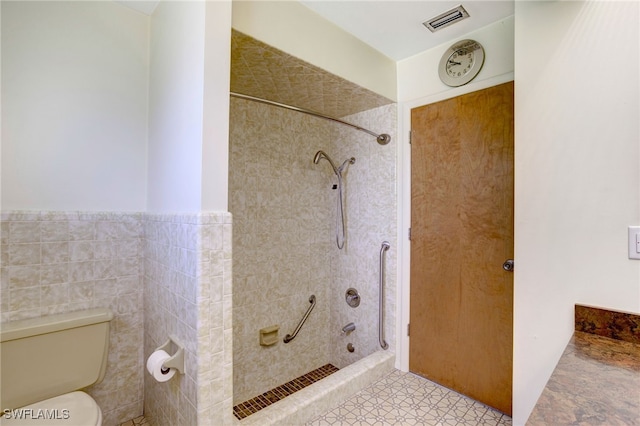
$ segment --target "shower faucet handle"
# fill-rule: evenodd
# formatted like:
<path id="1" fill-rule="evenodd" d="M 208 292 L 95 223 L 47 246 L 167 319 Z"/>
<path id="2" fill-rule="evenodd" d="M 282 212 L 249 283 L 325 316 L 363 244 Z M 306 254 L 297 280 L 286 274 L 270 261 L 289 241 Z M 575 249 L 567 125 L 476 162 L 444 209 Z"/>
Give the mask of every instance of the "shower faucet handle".
<path id="1" fill-rule="evenodd" d="M 360 296 L 357 290 L 353 288 L 349 288 L 346 292 L 345 295 L 345 300 L 348 305 L 353 308 L 355 308 L 359 306 L 360 302 Z"/>
<path id="2" fill-rule="evenodd" d="M 350 322 L 342 328 L 342 333 L 344 334 L 348 334 L 354 331 L 355 331 L 356 327 L 354 323 L 352 322 Z"/>

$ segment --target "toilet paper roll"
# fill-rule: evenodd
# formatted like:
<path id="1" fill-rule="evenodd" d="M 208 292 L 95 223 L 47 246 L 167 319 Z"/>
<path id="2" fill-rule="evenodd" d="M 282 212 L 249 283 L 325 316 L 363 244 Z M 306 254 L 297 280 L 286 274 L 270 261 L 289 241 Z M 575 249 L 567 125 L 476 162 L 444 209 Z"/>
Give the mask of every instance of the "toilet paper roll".
<path id="1" fill-rule="evenodd" d="M 168 369 L 163 368 L 163 363 L 170 358 L 169 354 L 163 350 L 157 350 L 151 354 L 147 361 L 146 367 L 149 373 L 153 376 L 156 381 L 161 382 L 165 382 L 171 379 L 175 374 L 176 370 L 172 368 L 167 370 Z"/>

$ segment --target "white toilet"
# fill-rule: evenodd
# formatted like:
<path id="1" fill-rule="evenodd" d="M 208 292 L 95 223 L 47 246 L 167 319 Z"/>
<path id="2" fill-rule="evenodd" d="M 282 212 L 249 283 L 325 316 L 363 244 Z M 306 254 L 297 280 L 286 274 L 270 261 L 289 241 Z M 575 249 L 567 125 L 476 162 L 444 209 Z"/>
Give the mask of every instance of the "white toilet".
<path id="1" fill-rule="evenodd" d="M 110 322 L 114 315 L 109 309 L 92 309 L 70 313 L 5 323 L 0 325 L 0 425 L 35 425 L 98 426 L 102 425 L 102 412 L 93 398 L 80 390 L 103 380 L 106 370 Z"/>

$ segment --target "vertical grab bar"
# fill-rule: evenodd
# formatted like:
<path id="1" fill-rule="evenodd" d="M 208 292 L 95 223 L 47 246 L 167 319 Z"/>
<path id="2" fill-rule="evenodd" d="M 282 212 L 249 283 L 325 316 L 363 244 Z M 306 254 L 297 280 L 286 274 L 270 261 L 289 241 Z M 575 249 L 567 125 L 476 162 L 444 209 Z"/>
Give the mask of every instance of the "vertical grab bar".
<path id="1" fill-rule="evenodd" d="M 385 351 L 389 346 L 385 339 L 384 327 L 385 311 L 385 253 L 390 247 L 390 243 L 385 240 L 382 244 L 380 251 L 380 256 L 379 261 L 380 265 L 379 286 L 379 344 Z"/>

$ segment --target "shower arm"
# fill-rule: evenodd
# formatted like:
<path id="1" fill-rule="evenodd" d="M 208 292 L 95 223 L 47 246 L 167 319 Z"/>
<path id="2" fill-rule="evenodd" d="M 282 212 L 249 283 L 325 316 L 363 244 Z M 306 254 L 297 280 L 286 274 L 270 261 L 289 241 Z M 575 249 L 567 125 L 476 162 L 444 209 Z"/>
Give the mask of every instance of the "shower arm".
<path id="1" fill-rule="evenodd" d="M 376 138 L 377 142 L 381 145 L 387 145 L 391 140 L 391 136 L 388 134 L 378 134 L 374 132 L 351 123 L 313 111 L 277 102 L 242 94 L 233 92 L 230 92 L 230 96 L 242 99 L 261 103 L 295 111 L 321 118 L 343 124 L 364 132 Z"/>

